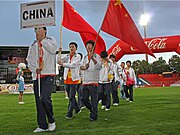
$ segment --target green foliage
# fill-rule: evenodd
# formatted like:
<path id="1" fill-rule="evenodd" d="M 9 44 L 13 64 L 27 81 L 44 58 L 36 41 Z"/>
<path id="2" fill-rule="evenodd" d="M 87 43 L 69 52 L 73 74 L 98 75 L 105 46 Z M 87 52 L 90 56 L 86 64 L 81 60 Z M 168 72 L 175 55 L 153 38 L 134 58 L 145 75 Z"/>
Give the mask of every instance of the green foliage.
<path id="1" fill-rule="evenodd" d="M 138 74 L 147 74 L 152 73 L 152 69 L 151 66 L 147 61 L 143 60 L 142 61 L 138 60 L 136 61 L 134 61 L 132 65 L 132 66 L 135 70 L 137 75 Z"/>
<path id="2" fill-rule="evenodd" d="M 165 60 L 162 59 L 164 58 L 160 57 L 157 61 L 155 61 L 151 64 L 153 73 L 157 74 L 161 74 L 163 72 L 167 72 L 171 71 L 169 66 L 166 62 Z"/>
<path id="3" fill-rule="evenodd" d="M 91 122 L 89 120 L 89 112 L 87 109 L 83 110 L 80 114 L 76 114 L 72 120 L 66 120 L 65 117 L 67 109 L 68 100 L 64 98 L 64 93 L 53 93 L 52 96 L 54 111 L 57 127 L 56 131 L 51 133 L 41 133 L 44 135 L 110 135 L 158 135 L 179 135 L 180 131 L 180 116 L 179 118 L 180 110 L 180 102 L 179 98 L 180 92 L 180 87 L 164 87 L 162 88 L 141 88 L 135 89 L 134 94 L 134 99 L 135 101 L 131 103 L 124 100 L 120 100 L 120 105 L 116 107 L 117 106 L 111 106 L 111 109 L 108 113 L 100 109 L 101 106 L 99 104 L 99 117 L 97 121 Z M 0 123 L 1 121 L 0 130 L 0 135 L 36 135 L 37 133 L 31 132 L 37 127 L 36 116 L 36 112 L 34 99 L 34 95 L 24 95 L 25 105 L 18 105 L 18 95 L 0 95 L 1 102 L 0 103 Z"/>
<path id="4" fill-rule="evenodd" d="M 173 72 L 180 73 L 180 57 L 178 55 L 174 55 L 169 59 L 169 63 L 167 64 L 165 60 L 164 61 L 162 57 L 158 58 L 159 59 L 150 64 L 146 62 L 148 61 L 142 60 L 143 61 L 137 60 L 132 63 L 132 66 L 135 70 L 137 75 L 138 74 L 162 74 L 164 72 Z"/>
<path id="5" fill-rule="evenodd" d="M 172 71 L 175 72 L 180 73 L 180 57 L 177 55 L 173 55 L 169 60 L 169 65 Z"/>

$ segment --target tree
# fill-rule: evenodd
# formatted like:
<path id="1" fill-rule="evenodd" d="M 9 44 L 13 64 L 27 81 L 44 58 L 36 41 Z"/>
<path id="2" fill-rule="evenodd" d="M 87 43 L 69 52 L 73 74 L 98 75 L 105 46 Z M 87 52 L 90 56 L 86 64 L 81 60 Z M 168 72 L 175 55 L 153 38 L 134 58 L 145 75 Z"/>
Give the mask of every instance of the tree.
<path id="1" fill-rule="evenodd" d="M 161 57 L 156 61 L 155 61 L 151 64 L 152 68 L 152 72 L 156 74 L 162 74 L 162 72 L 167 72 L 171 71 L 170 68 L 170 67 L 162 57 Z"/>
<path id="2" fill-rule="evenodd" d="M 169 60 L 169 64 L 171 71 L 178 73 L 180 73 L 180 57 L 177 55 L 173 55 Z"/>
<path id="3" fill-rule="evenodd" d="M 135 70 L 137 75 L 138 74 L 147 74 L 152 73 L 152 69 L 150 64 L 146 61 L 145 60 L 139 61 L 141 60 L 137 60 L 133 62 L 132 66 Z"/>
<path id="4" fill-rule="evenodd" d="M 135 60 L 137 61 L 133 61 L 132 66 L 133 69 L 135 70 L 136 74 L 142 74 L 141 67 L 140 69 L 141 61 L 139 60 Z"/>

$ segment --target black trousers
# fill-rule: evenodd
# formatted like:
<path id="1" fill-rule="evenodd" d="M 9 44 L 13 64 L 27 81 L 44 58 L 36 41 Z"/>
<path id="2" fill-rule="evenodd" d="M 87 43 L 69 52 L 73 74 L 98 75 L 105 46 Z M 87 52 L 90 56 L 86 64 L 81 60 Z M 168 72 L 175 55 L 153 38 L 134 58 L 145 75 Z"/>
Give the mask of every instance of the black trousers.
<path id="1" fill-rule="evenodd" d="M 77 89 L 78 89 L 78 84 L 66 84 L 66 89 L 69 99 L 68 111 L 66 116 L 68 117 L 72 117 L 73 115 L 73 111 L 75 108 L 76 113 L 80 111 L 78 110 L 80 110 L 77 102 L 75 97 Z"/>
<path id="2" fill-rule="evenodd" d="M 48 122 L 50 123 L 54 123 L 55 121 L 54 117 L 53 116 L 53 109 L 52 105 L 51 94 L 54 83 L 54 77 L 50 76 L 45 76 L 47 77 L 41 78 L 40 85 L 41 83 L 40 92 L 41 96 L 39 97 L 38 83 L 38 79 L 33 82 L 34 84 L 34 92 L 36 104 L 37 114 L 37 120 L 39 127 L 43 129 L 47 129 L 48 127 L 47 120 L 46 122 L 46 117 L 48 118 Z"/>
<path id="3" fill-rule="evenodd" d="M 78 104 L 79 108 L 84 107 L 85 106 L 83 101 L 82 98 L 82 88 L 81 84 L 78 84 L 78 91 L 77 89 L 78 95 Z"/>
<path id="4" fill-rule="evenodd" d="M 127 99 L 128 97 L 130 101 L 133 101 L 133 85 L 128 85 L 130 86 L 125 85 L 125 94 Z"/>
<path id="5" fill-rule="evenodd" d="M 101 84 L 99 83 L 98 89 L 100 94 L 102 98 L 102 105 L 105 106 L 106 106 L 106 108 L 110 109 L 111 101 L 110 91 L 112 84 L 111 83 Z"/>
<path id="6" fill-rule="evenodd" d="M 98 93 L 97 86 L 89 84 L 90 85 L 84 86 L 82 86 L 82 99 L 85 105 L 90 111 L 90 118 L 96 120 L 98 116 Z M 89 99 L 90 97 L 91 99 L 91 100 Z"/>
<path id="7" fill-rule="evenodd" d="M 118 88 L 119 82 L 117 81 L 115 82 L 114 80 L 112 83 L 111 94 L 112 92 L 113 103 L 118 103 L 119 104 L 118 90 Z"/>

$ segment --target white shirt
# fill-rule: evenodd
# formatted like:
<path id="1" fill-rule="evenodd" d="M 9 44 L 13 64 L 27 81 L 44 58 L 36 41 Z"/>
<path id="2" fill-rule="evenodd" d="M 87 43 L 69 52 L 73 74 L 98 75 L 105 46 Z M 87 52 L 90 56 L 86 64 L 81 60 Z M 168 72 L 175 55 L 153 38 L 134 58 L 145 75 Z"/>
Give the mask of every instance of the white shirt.
<path id="1" fill-rule="evenodd" d="M 124 73 L 124 77 L 126 81 L 127 79 L 126 72 L 127 73 L 128 72 L 129 72 L 129 77 L 133 79 L 134 79 L 135 83 L 136 86 L 137 82 L 137 81 L 135 73 L 133 68 L 131 66 L 129 70 L 127 70 L 127 67 L 125 70 L 126 73 Z"/>
<path id="2" fill-rule="evenodd" d="M 101 68 L 101 59 L 99 55 L 94 53 L 93 56 L 96 60 L 97 62 L 95 65 L 94 63 L 91 59 L 90 62 L 91 63 L 89 63 L 88 56 L 87 54 L 84 58 L 83 58 L 81 66 L 85 66 L 88 62 L 89 64 L 89 67 L 87 70 L 83 70 L 83 75 L 82 73 L 83 77 L 82 75 L 83 84 L 98 83 L 99 79 L 99 71 Z"/>
<path id="3" fill-rule="evenodd" d="M 55 74 L 55 58 L 56 60 L 55 54 L 57 50 L 57 44 L 55 38 L 46 37 L 46 38 L 41 41 L 43 52 L 43 67 L 41 73 L 41 75 Z M 37 41 L 33 41 L 35 42 L 29 47 L 28 54 L 26 60 L 27 60 L 29 69 L 32 73 L 33 80 L 36 80 L 36 69 L 39 68 L 39 62 L 38 45 Z"/>
<path id="4" fill-rule="evenodd" d="M 62 56 L 63 66 L 64 68 L 65 66 L 64 71 L 64 80 L 68 79 L 67 78 L 68 72 L 70 68 L 71 71 L 72 79 L 73 81 L 80 80 L 80 72 L 79 74 L 80 68 L 81 56 L 79 54 L 75 54 L 70 61 L 70 54 L 68 54 L 66 55 L 63 57 Z"/>
<path id="5" fill-rule="evenodd" d="M 111 61 L 109 58 L 108 63 L 106 67 L 103 63 L 102 66 L 102 67 L 100 71 L 99 78 L 99 83 L 110 83 L 113 81 L 108 79 L 108 74 L 113 74 L 113 64 L 112 59 Z"/>
<path id="6" fill-rule="evenodd" d="M 118 81 L 120 81 L 120 69 L 121 69 L 119 65 L 115 62 L 114 64 L 113 62 L 113 70 L 114 74 L 115 82 Z"/>

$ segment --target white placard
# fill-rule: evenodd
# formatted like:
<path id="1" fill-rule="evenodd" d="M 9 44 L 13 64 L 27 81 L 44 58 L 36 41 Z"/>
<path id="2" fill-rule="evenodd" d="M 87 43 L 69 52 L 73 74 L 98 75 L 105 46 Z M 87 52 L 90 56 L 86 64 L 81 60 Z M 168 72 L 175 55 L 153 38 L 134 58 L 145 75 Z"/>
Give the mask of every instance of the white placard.
<path id="1" fill-rule="evenodd" d="M 51 1 L 44 1 L 28 3 L 24 3 L 20 5 L 20 10 L 21 8 L 20 15 L 21 29 L 28 28 L 41 27 L 50 26 L 54 26 L 55 24 L 55 1 L 53 0 L 49 0 Z"/>

